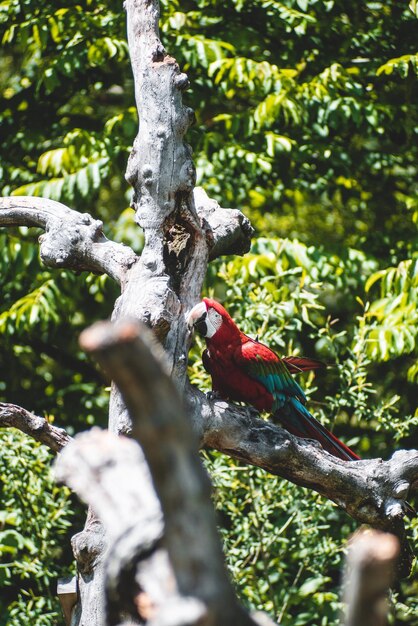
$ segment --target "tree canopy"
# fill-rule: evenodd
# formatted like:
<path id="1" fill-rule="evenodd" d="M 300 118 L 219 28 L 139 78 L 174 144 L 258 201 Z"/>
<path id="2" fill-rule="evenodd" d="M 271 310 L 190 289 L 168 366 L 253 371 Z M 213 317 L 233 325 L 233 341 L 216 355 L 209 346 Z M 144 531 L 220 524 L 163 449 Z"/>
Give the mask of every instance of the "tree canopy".
<path id="1" fill-rule="evenodd" d="M 395 449 L 412 447 L 418 424 L 413 385 L 418 375 L 416 363 L 418 271 L 415 238 L 418 211 L 417 174 L 418 92 L 417 88 L 416 7 L 400 1 L 351 3 L 331 0 L 168 1 L 162 2 L 161 27 L 163 43 L 189 76 L 191 86 L 184 99 L 195 111 L 196 122 L 187 139 L 193 148 L 199 183 L 224 206 L 241 207 L 258 231 L 249 255 L 213 262 L 207 275 L 207 292 L 226 302 L 243 331 L 259 336 L 281 354 L 299 352 L 326 360 L 333 367 L 305 381 L 314 413 L 365 456 L 389 457 Z M 58 200 L 103 220 L 108 234 L 140 251 L 143 241 L 129 208 L 130 191 L 123 172 L 138 127 L 121 1 L 69 2 L 6 0 L 0 4 L 1 57 L 0 154 L 1 195 L 37 195 Z M 215 485 L 215 495 L 232 574 L 247 604 L 269 610 L 283 624 L 337 624 L 338 588 L 343 542 L 354 526 L 346 516 L 319 496 L 214 453 L 204 453 Z M 0 257 L 2 358 L 0 362 L 1 400 L 19 403 L 76 433 L 93 424 L 105 425 L 108 394 L 99 374 L 77 345 L 78 334 L 92 321 L 109 316 L 117 291 L 107 278 L 46 269 L 38 259 L 37 232 L 22 229 L 0 234 L 3 253 Z M 8 590 L 0 599 L 0 626 L 28 623 L 48 626 L 58 618 L 52 585 L 58 567 L 68 566 L 69 554 L 63 547 L 63 532 L 74 520 L 74 505 L 67 492 L 54 486 L 48 477 L 46 453 L 37 445 L 1 431 L 0 476 L 4 486 L 1 506 L 0 579 Z M 416 624 L 416 578 L 409 579 L 394 594 L 393 621 Z M 210 385 L 200 363 L 201 343 L 191 353 L 190 374 L 202 389 Z M 28 510 L 50 519 L 44 528 L 27 530 Z M 24 504 L 20 495 L 29 474 L 14 472 L 19 463 L 33 476 Z M 410 531 L 416 541 L 418 526 L 412 519 Z M 36 549 L 43 565 L 31 559 Z"/>

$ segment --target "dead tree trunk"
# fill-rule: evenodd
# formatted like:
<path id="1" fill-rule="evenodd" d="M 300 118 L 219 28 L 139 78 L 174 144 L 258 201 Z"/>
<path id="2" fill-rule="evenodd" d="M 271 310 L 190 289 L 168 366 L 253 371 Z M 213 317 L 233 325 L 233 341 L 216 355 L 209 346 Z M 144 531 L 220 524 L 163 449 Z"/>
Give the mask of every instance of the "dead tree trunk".
<path id="1" fill-rule="evenodd" d="M 105 624 L 119 624 L 125 610 L 132 620 L 138 614 L 134 598 L 145 592 L 155 615 L 152 624 L 164 626 L 169 616 L 171 625 L 255 626 L 255 622 L 240 606 L 227 576 L 210 495 L 210 483 L 199 458 L 197 444 L 181 395 L 169 374 L 168 364 L 162 350 L 158 363 L 152 354 L 158 351 L 153 334 L 132 321 L 121 321 L 116 324 L 100 323 L 82 334 L 82 346 L 92 354 L 116 382 L 132 418 L 132 438 L 141 443 L 143 451 L 128 440 L 97 432 L 82 436 L 77 444 L 67 447 L 57 464 L 58 476 L 64 480 L 92 506 L 106 526 L 109 549 L 104 563 L 107 612 Z"/>
<path id="2" fill-rule="evenodd" d="M 182 95 L 189 82 L 158 40 L 158 0 L 126 0 L 128 35 L 140 124 L 127 170 L 127 178 L 133 188 L 133 206 L 138 224 L 145 233 L 145 246 L 140 258 L 126 246 L 109 241 L 104 237 L 101 223 L 87 214 L 82 215 L 59 203 L 39 198 L 0 198 L 0 226 L 41 226 L 45 231 L 40 240 L 41 259 L 49 266 L 106 273 L 121 285 L 121 295 L 114 306 L 113 321 L 131 317 L 149 326 L 164 348 L 167 371 L 185 397 L 197 445 L 211 446 L 245 462 L 257 465 L 317 491 L 334 501 L 357 520 L 397 534 L 403 544 L 403 570 L 409 569 L 410 557 L 404 537 L 405 500 L 410 489 L 418 487 L 418 451 L 399 451 L 387 463 L 379 459 L 354 463 L 341 462 L 310 442 L 293 437 L 276 425 L 265 422 L 239 407 L 211 399 L 189 385 L 187 378 L 187 358 L 190 340 L 185 320 L 186 313 L 198 300 L 209 260 L 223 254 L 243 254 L 249 249 L 252 227 L 239 211 L 221 208 L 201 190 L 194 189 L 195 169 L 184 136 L 193 120 L 193 112 L 182 104 Z M 250 623 L 250 618 L 238 607 L 226 581 L 224 591 L 228 606 L 222 614 L 217 607 L 220 598 L 209 602 L 199 586 L 194 591 L 190 563 L 181 571 L 181 555 L 176 553 L 168 531 L 163 529 L 161 509 L 166 514 L 163 496 L 156 498 L 147 466 L 140 450 L 136 447 L 136 462 L 140 467 L 136 474 L 144 489 L 140 500 L 132 494 L 126 466 L 119 476 L 121 491 L 112 493 L 114 507 L 119 510 L 122 497 L 131 498 L 132 509 L 119 514 L 133 527 L 125 538 L 110 530 L 106 540 L 101 523 L 93 514 L 89 514 L 84 531 L 73 538 L 74 553 L 79 567 L 79 601 L 72 619 L 72 626 L 104 626 L 103 596 L 106 583 L 110 599 L 120 597 L 121 589 L 112 587 L 116 577 L 104 581 L 103 558 L 117 545 L 124 554 L 123 575 L 133 572 L 132 555 L 143 549 L 146 566 L 137 574 L 138 596 L 126 598 L 126 611 L 132 615 L 132 606 L 143 605 L 142 588 L 153 597 L 152 606 L 159 603 L 161 590 L 150 589 L 143 572 L 163 571 L 167 595 L 177 604 L 178 597 L 170 584 L 174 578 L 182 599 L 179 611 L 184 623 L 226 623 L 225 616 L 238 616 L 234 623 Z M 110 401 L 109 428 L 113 433 L 136 435 L 125 401 L 114 385 Z M 49 443 L 58 433 L 42 432 L 42 422 L 20 415 L 19 426 Z M 86 451 L 86 473 L 105 451 L 109 440 L 97 439 L 98 458 Z M 17 411 L 4 404 L 0 409 L 0 424 L 10 426 Z M 211 575 L 225 581 L 218 550 L 214 547 L 215 562 Z M 123 618 L 110 600 L 110 623 L 119 623 Z M 155 487 L 164 465 L 151 467 Z M 116 522 L 109 512 L 101 516 L 110 529 Z"/>
<path id="3" fill-rule="evenodd" d="M 198 215 L 194 199 L 195 170 L 189 146 L 184 142 L 184 136 L 194 119 L 194 112 L 182 104 L 182 93 L 188 86 L 188 77 L 181 73 L 175 60 L 166 53 L 160 41 L 158 28 L 159 6 L 156 0 L 126 0 L 128 40 L 135 86 L 135 96 L 140 120 L 138 134 L 128 163 L 126 177 L 133 188 L 133 206 L 138 224 L 144 231 L 145 243 L 141 258 L 134 263 L 124 277 L 122 293 L 114 308 L 113 319 L 132 316 L 150 326 L 165 348 L 170 371 L 180 388 L 185 386 L 188 348 L 190 339 L 185 320 L 185 314 L 199 298 L 211 248 L 216 244 L 221 252 L 227 252 L 231 231 L 241 253 L 249 248 L 251 228 L 247 220 L 237 212 L 231 212 L 227 231 L 209 227 L 208 222 Z M 74 538 L 73 545 L 78 562 L 84 575 L 80 584 L 81 605 L 85 607 L 78 621 L 79 625 L 97 626 L 103 618 L 95 613 L 90 614 L 88 607 L 100 604 L 92 597 L 101 594 L 101 580 L 96 591 L 97 576 L 95 566 L 102 553 L 97 554 L 97 541 L 101 547 L 104 541 L 103 531 L 95 518 L 91 517 L 88 521 L 85 530 Z M 110 403 L 109 427 L 112 432 L 128 434 L 132 431 L 131 420 L 118 389 L 113 385 Z M 201 193 L 201 211 L 204 218 L 211 208 L 206 198 Z M 215 214 L 220 212 L 212 206 L 212 225 L 217 227 Z M 222 246 L 222 238 L 227 246 Z"/>

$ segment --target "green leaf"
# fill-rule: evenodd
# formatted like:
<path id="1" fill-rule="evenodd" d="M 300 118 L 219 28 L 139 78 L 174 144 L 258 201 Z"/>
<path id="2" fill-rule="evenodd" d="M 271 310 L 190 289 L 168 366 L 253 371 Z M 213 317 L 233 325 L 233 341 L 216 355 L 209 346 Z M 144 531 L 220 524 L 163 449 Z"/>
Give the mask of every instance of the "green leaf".
<path id="1" fill-rule="evenodd" d="M 330 578 L 322 576 L 317 576 L 308 579 L 303 583 L 299 589 L 298 594 L 302 597 L 306 597 L 315 593 L 325 584 L 331 580 Z"/>

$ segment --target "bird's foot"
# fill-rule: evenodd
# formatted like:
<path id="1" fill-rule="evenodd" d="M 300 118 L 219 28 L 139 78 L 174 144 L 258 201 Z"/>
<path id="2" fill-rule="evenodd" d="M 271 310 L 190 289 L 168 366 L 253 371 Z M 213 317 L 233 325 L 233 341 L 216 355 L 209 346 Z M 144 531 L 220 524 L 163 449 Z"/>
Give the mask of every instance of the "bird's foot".
<path id="1" fill-rule="evenodd" d="M 209 402 L 210 401 L 224 400 L 224 399 L 219 392 L 211 390 L 211 391 L 206 392 L 206 396 Z"/>
<path id="2" fill-rule="evenodd" d="M 247 406 L 246 409 L 248 415 L 252 418 L 258 418 L 260 417 L 260 413 L 255 407 L 251 406 Z"/>

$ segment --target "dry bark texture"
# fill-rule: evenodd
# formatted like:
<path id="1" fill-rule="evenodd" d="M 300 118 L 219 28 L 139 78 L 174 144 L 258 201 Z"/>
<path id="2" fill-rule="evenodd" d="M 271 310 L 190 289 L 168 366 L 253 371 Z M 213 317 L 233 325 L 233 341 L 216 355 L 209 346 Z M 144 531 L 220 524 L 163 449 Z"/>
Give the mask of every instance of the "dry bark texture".
<path id="1" fill-rule="evenodd" d="M 39 239 L 40 245 L 40 256 L 45 265 L 58 268 L 63 267 L 77 271 L 89 271 L 100 274 L 106 273 L 120 283 L 124 281 L 127 271 L 137 260 L 137 256 L 129 247 L 106 239 L 103 233 L 103 223 L 87 213 L 82 214 L 69 208 L 61 203 L 49 199 L 34 197 L 9 197 L 0 199 L 0 226 L 33 226 L 42 228 L 45 232 Z"/>
<path id="2" fill-rule="evenodd" d="M 166 357 L 152 334 L 134 321 L 121 321 L 116 324 L 102 323 L 85 332 L 82 338 L 83 345 L 114 379 L 122 393 L 132 419 L 132 437 L 141 444 L 147 463 L 132 442 L 97 432 L 82 436 L 64 452 L 58 464 L 58 474 L 93 507 L 108 529 L 109 542 L 112 547 L 105 559 L 106 585 L 110 600 L 110 624 L 117 624 L 122 608 L 133 616 L 138 609 L 134 599 L 142 592 L 147 595 L 154 626 L 166 623 L 166 599 L 169 604 L 172 624 L 183 624 L 183 610 L 190 611 L 189 624 L 263 624 L 268 618 L 263 615 L 246 615 L 237 605 L 226 575 L 210 499 L 209 484 L 197 455 L 196 433 L 210 437 L 222 428 L 192 431 L 179 393 L 168 373 Z M 257 463 L 303 484 L 316 487 L 324 479 L 325 485 L 321 492 L 335 500 L 335 484 L 343 486 L 340 504 L 348 510 L 352 500 L 370 497 L 369 483 L 376 481 L 376 491 L 386 475 L 393 475 L 395 484 L 401 470 L 397 463 L 378 461 L 379 471 L 372 461 L 346 463 L 323 452 L 317 444 L 289 436 L 274 425 L 264 424 L 273 445 L 261 442 L 258 452 L 248 450 L 243 428 L 254 437 L 263 430 L 257 419 L 242 412 L 241 419 L 236 415 L 227 417 L 231 421 L 236 419 L 236 432 L 229 431 L 229 453 L 248 462 Z M 392 535 L 367 532 L 354 538 L 350 554 L 345 595 L 348 601 L 347 626 L 379 626 L 386 615 L 385 597 L 394 577 L 400 542 Z M 147 467 L 150 471 L 158 499 L 153 494 Z M 361 517 L 364 513 L 353 505 L 353 514 Z M 346 484 L 354 486 L 355 494 L 350 494 Z M 243 448 L 238 444 L 242 434 L 244 441 Z M 152 554 L 155 560 L 152 568 L 149 561 Z M 126 514 L 120 514 L 122 505 L 126 507 Z M 166 527 L 162 533 L 162 518 Z"/>
<path id="3" fill-rule="evenodd" d="M 6 403 L 0 403 L 0 427 L 9 427 L 18 429 L 45 445 L 55 452 L 60 452 L 72 439 L 65 430 L 52 425 L 44 418 L 36 415 L 17 405 Z"/>
<path id="4" fill-rule="evenodd" d="M 252 229 L 248 221 L 239 211 L 229 210 L 224 211 L 201 191 L 197 191 L 198 212 L 194 200 L 195 173 L 190 150 L 183 138 L 193 119 L 193 112 L 182 104 L 182 93 L 188 84 L 187 77 L 181 73 L 174 59 L 165 53 L 158 36 L 158 1 L 128 0 L 126 4 L 129 42 L 140 125 L 127 170 L 127 178 L 134 188 L 133 206 L 138 224 L 144 229 L 145 245 L 140 259 L 127 247 L 107 241 L 103 236 L 101 223 L 55 202 L 36 198 L 9 198 L 0 200 L 0 225 L 34 225 L 45 229 L 45 234 L 41 238 L 41 255 L 45 263 L 52 266 L 107 273 L 121 284 L 122 293 L 115 307 L 113 319 L 128 315 L 142 321 L 152 328 L 166 350 L 169 370 L 180 386 L 184 386 L 186 378 L 187 354 L 190 340 L 184 314 L 198 301 L 209 257 L 232 252 L 243 253 L 249 248 Z M 81 574 L 79 582 L 81 601 L 73 624 L 93 626 L 102 624 L 103 618 L 100 608 L 100 574 L 104 548 L 104 537 L 100 524 L 94 515 L 90 515 L 84 531 L 73 538 L 73 546 Z M 129 433 L 131 429 L 130 417 L 118 390 L 114 387 L 111 395 L 109 427 L 115 433 Z"/>
<path id="5" fill-rule="evenodd" d="M 139 473 L 126 482 L 114 474 L 120 465 L 128 474 L 134 459 L 128 461 L 128 440 L 123 442 L 126 452 L 121 454 L 118 463 L 100 463 L 112 477 L 113 484 L 104 485 L 106 492 L 113 493 L 119 484 L 123 486 L 117 495 L 103 497 L 103 477 L 99 488 L 91 489 L 92 478 L 85 468 L 94 454 L 86 452 L 80 464 L 78 452 L 71 452 L 71 446 L 61 458 L 58 467 L 67 466 L 66 472 L 59 475 L 72 482 L 71 486 L 90 503 L 107 527 L 111 527 L 108 538 L 112 553 L 112 561 L 107 560 L 106 570 L 121 571 L 118 538 L 113 536 L 121 532 L 125 543 L 130 532 L 136 540 L 145 533 L 141 548 L 128 551 L 131 570 L 143 554 L 151 554 L 160 542 L 167 552 L 175 580 L 176 602 L 179 607 L 193 599 L 196 609 L 200 605 L 199 623 L 226 626 L 232 624 L 249 626 L 254 623 L 239 605 L 227 575 L 216 525 L 215 515 L 210 496 L 210 483 L 199 458 L 197 444 L 179 392 L 168 372 L 166 356 L 155 343 L 155 336 L 135 322 L 122 321 L 116 324 L 100 323 L 87 331 L 81 336 L 82 345 L 114 379 L 123 396 L 132 419 L 132 437 L 141 444 L 161 507 L 162 515 L 151 502 L 148 507 L 132 498 L 133 506 L 123 493 L 127 485 L 132 485 L 132 494 L 141 482 Z M 122 514 L 115 499 L 128 500 L 127 511 Z M 158 603 L 155 624 L 160 623 L 159 614 L 166 601 Z M 147 525 L 136 518 L 145 514 L 152 523 Z M 85 486 L 82 492 L 73 476 L 78 476 Z M 97 450 L 104 447 L 99 441 L 88 449 Z M 159 362 L 152 356 L 161 351 Z M 167 588 L 168 584 L 164 581 L 158 588 Z M 70 454 L 75 461 L 68 467 Z M 162 530 L 162 519 L 164 519 L 164 536 Z M 136 456 L 141 449 L 135 447 Z"/>
<path id="6" fill-rule="evenodd" d="M 222 209 L 201 190 L 194 189 L 195 173 L 190 150 L 183 138 L 193 119 L 193 112 L 182 104 L 182 95 L 189 82 L 159 41 L 157 0 L 126 0 L 128 35 L 140 124 L 126 173 L 134 191 L 132 206 L 145 235 L 145 246 L 140 258 L 129 247 L 106 240 L 100 222 L 51 200 L 17 197 L 0 199 L 0 226 L 37 226 L 46 232 L 40 237 L 41 257 L 46 265 L 108 274 L 122 286 L 112 320 L 130 317 L 150 327 L 165 350 L 165 375 L 152 385 L 152 363 L 140 362 L 141 344 L 132 326 L 117 326 L 117 331 L 97 331 L 85 343 L 119 384 L 121 392 L 113 386 L 108 425 L 113 433 L 130 434 L 141 441 L 159 499 L 155 495 L 141 451 L 117 451 L 113 458 L 113 439 L 92 434 L 97 451 L 84 439 L 79 442 L 80 465 L 86 476 L 77 478 L 78 466 L 68 451 L 68 468 L 60 474 L 91 503 L 108 530 L 108 549 L 101 521 L 91 512 L 84 531 L 72 539 L 79 570 L 80 601 L 72 621 L 72 626 L 103 626 L 105 618 L 102 599 L 104 582 L 109 593 L 109 624 L 124 620 L 115 599 L 124 596 L 123 609 L 131 615 L 143 610 L 151 616 L 164 590 L 178 610 L 179 623 L 246 624 L 251 620 L 237 605 L 226 578 L 208 499 L 208 484 L 195 453 L 197 446 L 209 446 L 324 494 L 358 520 L 397 534 L 402 544 L 401 570 L 407 571 L 410 563 L 403 523 L 408 493 L 418 487 L 418 451 L 399 451 L 388 461 L 376 460 L 347 463 L 330 456 L 314 443 L 297 439 L 277 426 L 263 421 L 241 407 L 210 399 L 187 383 L 187 358 L 190 340 L 184 316 L 199 299 L 208 261 L 222 254 L 243 254 L 249 249 L 252 227 L 239 210 Z M 67 441 L 64 433 L 19 408 L 4 404 L 0 411 L 0 425 L 19 427 L 58 451 Z M 194 431 L 192 435 L 176 395 L 177 411 L 169 400 L 174 392 L 168 375 L 185 396 Z M 141 375 L 165 405 L 157 407 L 141 387 Z M 119 550 L 123 560 L 111 571 L 108 566 L 108 555 Z M 128 460 L 137 466 L 135 485 L 129 477 Z M 169 623 L 169 611 L 159 613 L 159 624 Z M 92 495 L 97 482 L 103 502 Z M 126 583 L 134 568 L 135 587 Z M 121 491 L 111 491 L 115 475 Z M 144 571 L 155 572 L 146 583 Z M 181 536 L 183 543 L 181 550 L 174 543 Z M 130 504 L 126 512 L 122 510 L 125 498 Z M 208 560 L 203 571 L 197 563 Z M 144 493 L 134 491 L 140 483 Z M 164 514 L 165 532 L 160 526 Z M 174 422 L 162 419 L 168 414 Z"/>
<path id="7" fill-rule="evenodd" d="M 127 0 L 126 4 L 129 44 L 135 87 L 135 96 L 140 119 L 138 132 L 128 164 L 126 178 L 134 188 L 133 203 L 137 221 L 144 231 L 145 244 L 140 260 L 129 273 L 129 278 L 114 311 L 113 319 L 129 316 L 138 319 L 151 326 L 166 350 L 171 373 L 181 387 L 186 381 L 187 356 L 190 340 L 185 321 L 185 314 L 198 300 L 205 275 L 209 256 L 232 251 L 243 253 L 248 250 L 252 231 L 248 221 L 237 211 L 228 211 L 228 217 L 201 192 L 197 192 L 200 216 L 197 212 L 194 197 L 195 171 L 190 148 L 184 141 L 184 136 L 194 119 L 193 111 L 182 104 L 182 93 L 188 86 L 187 76 L 181 73 L 175 60 L 166 53 L 159 39 L 158 23 L 159 9 L 157 1 Z M 119 394 L 115 388 L 111 397 L 109 426 L 113 432 L 130 433 L 130 420 Z"/>
<path id="8" fill-rule="evenodd" d="M 388 600 L 388 591 L 394 581 L 396 564 L 399 554 L 399 542 L 393 535 L 374 531 L 362 531 L 353 537 L 349 548 L 344 586 L 344 594 L 346 606 L 344 626 L 385 626 L 387 622 Z"/>

